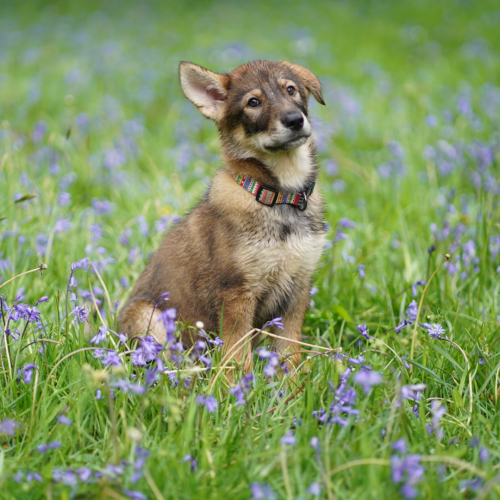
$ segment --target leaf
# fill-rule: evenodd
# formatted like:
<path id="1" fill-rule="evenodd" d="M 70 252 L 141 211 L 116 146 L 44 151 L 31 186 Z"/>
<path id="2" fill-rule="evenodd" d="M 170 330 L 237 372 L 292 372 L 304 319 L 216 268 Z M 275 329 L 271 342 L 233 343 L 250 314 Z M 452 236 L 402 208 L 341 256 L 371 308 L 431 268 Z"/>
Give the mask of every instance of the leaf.
<path id="1" fill-rule="evenodd" d="M 27 194 L 18 199 L 14 201 L 14 204 L 20 203 L 37 197 L 39 195 L 33 194 Z"/>
<path id="2" fill-rule="evenodd" d="M 464 402 L 462 397 L 460 393 L 457 388 L 453 388 L 453 398 L 457 408 L 463 408 L 464 406 Z"/>
<path id="3" fill-rule="evenodd" d="M 353 322 L 353 321 L 349 314 L 343 306 L 339 305 L 336 305 L 332 307 L 332 311 L 342 318 L 348 322 L 354 323 Z"/>
<path id="4" fill-rule="evenodd" d="M 3 216 L 1 218 L 0 216 L 0 221 L 4 220 L 7 218 Z"/>

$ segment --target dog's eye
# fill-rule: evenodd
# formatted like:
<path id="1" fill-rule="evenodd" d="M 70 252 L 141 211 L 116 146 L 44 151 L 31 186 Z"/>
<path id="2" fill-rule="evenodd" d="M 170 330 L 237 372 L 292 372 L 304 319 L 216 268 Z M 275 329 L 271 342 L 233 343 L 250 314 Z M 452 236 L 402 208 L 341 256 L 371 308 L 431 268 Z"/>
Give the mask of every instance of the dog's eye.
<path id="1" fill-rule="evenodd" d="M 250 98 L 247 104 L 251 107 L 256 107 L 260 105 L 261 103 L 258 99 L 254 98 Z"/>
<path id="2" fill-rule="evenodd" d="M 288 88 L 286 89 L 288 94 L 292 96 L 294 95 L 296 91 L 295 87 L 294 87 L 290 85 L 290 86 L 286 87 Z"/>

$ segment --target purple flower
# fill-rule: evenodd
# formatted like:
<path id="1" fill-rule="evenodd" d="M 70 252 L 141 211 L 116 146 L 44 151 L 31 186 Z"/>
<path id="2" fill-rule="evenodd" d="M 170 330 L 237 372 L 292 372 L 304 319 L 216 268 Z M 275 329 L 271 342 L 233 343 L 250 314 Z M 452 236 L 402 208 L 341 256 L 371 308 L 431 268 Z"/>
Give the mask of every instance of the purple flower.
<path id="1" fill-rule="evenodd" d="M 486 462 L 489 460 L 490 456 L 488 451 L 486 447 L 481 447 L 479 451 L 479 458 L 481 462 Z"/>
<path id="2" fill-rule="evenodd" d="M 433 338 L 439 339 L 443 337 L 447 337 L 445 336 L 445 332 L 444 328 L 439 324 L 435 323 L 430 325 L 425 324 L 427 328 L 429 336 Z"/>
<path id="3" fill-rule="evenodd" d="M 67 417 L 63 415 L 59 415 L 57 418 L 57 421 L 63 425 L 72 426 L 73 422 Z"/>
<path id="4" fill-rule="evenodd" d="M 393 482 L 397 484 L 405 481 L 405 484 L 401 487 L 401 492 L 405 498 L 409 499 L 414 498 L 418 493 L 414 486 L 419 483 L 425 470 L 424 468 L 420 466 L 420 461 L 421 457 L 418 455 L 408 455 L 405 457 L 401 458 L 395 455 L 391 456 L 391 473 Z"/>
<path id="5" fill-rule="evenodd" d="M 144 494 L 138 491 L 133 490 L 129 490 L 124 488 L 122 490 L 123 493 L 133 500 L 147 500 L 147 496 Z"/>
<path id="6" fill-rule="evenodd" d="M 54 233 L 64 232 L 68 230 L 72 227 L 72 225 L 70 221 L 66 219 L 64 219 L 56 222 L 54 229 Z"/>
<path id="7" fill-rule="evenodd" d="M 418 296 L 417 289 L 416 287 L 419 286 L 425 286 L 427 282 L 423 281 L 420 280 L 415 283 L 411 285 L 413 298 L 414 297 Z"/>
<path id="8" fill-rule="evenodd" d="M 406 441 L 403 437 L 393 443 L 391 447 L 394 450 L 398 452 L 403 455 L 407 453 L 407 446 Z"/>
<path id="9" fill-rule="evenodd" d="M 114 209 L 114 204 L 103 197 L 102 199 L 94 198 L 91 199 L 91 204 L 94 211 L 97 216 L 104 215 L 109 215 Z"/>
<path id="10" fill-rule="evenodd" d="M 70 193 L 62 192 L 58 197 L 57 202 L 59 206 L 67 206 L 71 205 L 71 197 Z"/>
<path id="11" fill-rule="evenodd" d="M 485 481 L 481 478 L 473 478 L 475 479 L 464 480 L 460 481 L 459 485 L 461 490 L 467 490 L 472 492 L 476 492 L 480 491 L 483 486 L 484 482 Z"/>
<path id="12" fill-rule="evenodd" d="M 195 458 L 190 454 L 187 454 L 183 459 L 184 462 L 189 462 L 190 464 L 190 468 L 191 472 L 195 472 L 197 468 L 197 462 Z"/>
<path id="13" fill-rule="evenodd" d="M 338 222 L 338 226 L 341 227 L 349 229 L 352 228 L 356 228 L 356 223 L 346 218 L 341 218 Z"/>
<path id="14" fill-rule="evenodd" d="M 252 483 L 250 486 L 252 497 L 253 500 L 274 500 L 278 497 L 276 495 L 268 484 Z"/>
<path id="15" fill-rule="evenodd" d="M 83 467 L 75 470 L 75 473 L 79 478 L 81 482 L 86 483 L 91 477 L 93 472 L 90 468 L 86 467 Z"/>
<path id="16" fill-rule="evenodd" d="M 314 450 L 318 450 L 320 445 L 320 443 L 319 438 L 314 436 L 310 440 L 310 445 Z"/>
<path id="17" fill-rule="evenodd" d="M 96 392 L 96 394 L 95 399 L 97 400 L 102 399 L 102 393 L 101 389 L 97 389 Z"/>
<path id="18" fill-rule="evenodd" d="M 296 440 L 295 436 L 292 431 L 288 431 L 287 434 L 280 439 L 280 443 L 283 445 L 290 446 L 295 446 L 296 444 Z"/>
<path id="19" fill-rule="evenodd" d="M 312 287 L 310 291 L 310 296 L 313 296 L 314 295 L 319 291 L 317 287 Z"/>
<path id="20" fill-rule="evenodd" d="M 26 480 L 29 484 L 30 483 L 35 480 L 39 482 L 43 482 L 43 480 L 40 474 L 36 472 L 27 472 L 26 475 Z"/>
<path id="21" fill-rule="evenodd" d="M 369 331 L 366 324 L 361 324 L 357 326 L 357 328 L 358 332 L 363 336 L 368 339 L 370 339 L 370 337 L 368 333 Z"/>
<path id="22" fill-rule="evenodd" d="M 419 401 L 422 395 L 421 393 L 427 388 L 426 384 L 414 384 L 410 385 L 406 385 L 401 387 L 401 399 L 406 400 L 411 399 L 415 401 Z"/>
<path id="23" fill-rule="evenodd" d="M 206 408 L 209 413 L 213 413 L 216 409 L 218 405 L 218 404 L 214 396 L 210 395 L 206 397 L 202 395 L 197 396 L 197 401 L 198 405 L 205 405 Z"/>
<path id="24" fill-rule="evenodd" d="M 104 325 L 99 328 L 98 332 L 90 341 L 91 344 L 100 344 L 101 342 L 105 342 L 107 338 L 107 333 L 110 329 L 105 326 Z"/>
<path id="25" fill-rule="evenodd" d="M 43 296 L 34 304 L 37 305 L 44 302 L 48 302 L 49 298 L 48 296 Z"/>
<path id="26" fill-rule="evenodd" d="M 396 334 L 399 334 L 404 327 L 410 324 L 411 324 L 411 322 L 407 320 L 404 320 L 401 324 L 395 327 L 394 330 Z"/>
<path id="27" fill-rule="evenodd" d="M 277 317 L 265 323 L 262 328 L 263 330 L 269 327 L 271 327 L 275 326 L 282 330 L 284 330 L 284 324 L 282 323 L 282 319 L 281 317 Z"/>
<path id="28" fill-rule="evenodd" d="M 6 434 L 4 435 L 14 436 L 16 431 L 16 429 L 21 428 L 21 425 L 16 421 L 8 418 L 3 420 L 0 423 L 0 434 Z"/>
<path id="29" fill-rule="evenodd" d="M 475 447 L 479 446 L 479 440 L 478 436 L 473 436 L 471 440 L 469 442 L 468 446 L 471 447 Z"/>
<path id="30" fill-rule="evenodd" d="M 166 330 L 167 342 L 170 343 L 175 341 L 174 333 L 176 329 L 175 321 L 176 317 L 176 310 L 173 308 L 168 308 L 161 312 L 159 316 L 158 321 L 162 321 L 165 329 Z"/>
<path id="31" fill-rule="evenodd" d="M 360 279 L 364 280 L 366 278 L 366 274 L 364 270 L 365 269 L 365 265 L 359 265 L 358 268 L 358 272 Z"/>
<path id="32" fill-rule="evenodd" d="M 382 383 L 382 375 L 374 370 L 369 370 L 362 368 L 355 373 L 353 379 L 354 383 L 362 386 L 363 390 L 366 394 L 370 391 L 372 387 L 378 385 Z"/>
<path id="33" fill-rule="evenodd" d="M 25 385 L 30 384 L 33 380 L 33 371 L 37 368 L 37 364 L 25 364 L 22 369 L 18 369 L 18 372 Z"/>
<path id="34" fill-rule="evenodd" d="M 81 323 L 85 322 L 89 314 L 89 310 L 85 309 L 84 307 L 76 306 L 75 307 L 72 312 L 76 321 Z"/>
<path id="35" fill-rule="evenodd" d="M 413 300 L 409 305 L 407 309 L 406 314 L 409 320 L 412 322 L 416 321 L 416 319 L 418 312 L 418 306 L 417 302 Z"/>
<path id="36" fill-rule="evenodd" d="M 118 366 L 122 364 L 119 355 L 113 350 L 108 350 L 110 351 L 106 351 L 106 353 L 102 360 L 103 364 L 106 366 L 111 365 Z"/>
<path id="37" fill-rule="evenodd" d="M 63 444 L 59 441 L 57 440 L 50 443 L 40 445 L 37 447 L 37 451 L 42 454 L 49 450 L 52 450 L 60 448 Z"/>
<path id="38" fill-rule="evenodd" d="M 441 402 L 437 400 L 433 400 L 431 404 L 431 411 L 433 414 L 431 424 L 427 424 L 427 429 L 428 435 L 435 431 L 437 439 L 441 439 L 445 436 L 440 426 L 440 420 L 446 412 L 447 408 Z"/>
<path id="39" fill-rule="evenodd" d="M 205 364 L 207 372 L 209 370 L 210 370 L 212 364 L 212 360 L 207 356 L 206 356 L 203 355 L 198 358 L 199 360 L 200 361 Z"/>
<path id="40" fill-rule="evenodd" d="M 321 487 L 320 483 L 316 482 L 312 482 L 307 491 L 310 493 L 315 496 L 319 496 L 321 493 Z"/>
<path id="41" fill-rule="evenodd" d="M 63 471 L 65 470 L 55 469 L 52 472 L 52 477 L 54 481 L 63 483 L 68 486 L 73 487 L 77 485 L 78 479 L 75 473 L 69 470 Z"/>

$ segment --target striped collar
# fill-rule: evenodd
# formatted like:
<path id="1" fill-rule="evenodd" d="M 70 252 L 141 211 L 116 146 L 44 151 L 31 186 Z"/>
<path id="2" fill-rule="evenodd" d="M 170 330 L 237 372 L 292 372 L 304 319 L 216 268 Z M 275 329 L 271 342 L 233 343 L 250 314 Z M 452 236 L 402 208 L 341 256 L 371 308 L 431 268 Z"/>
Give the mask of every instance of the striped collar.
<path id="1" fill-rule="evenodd" d="M 308 189 L 299 193 L 284 192 L 280 192 L 266 186 L 243 174 L 233 174 L 233 177 L 239 185 L 256 197 L 256 200 L 260 203 L 271 207 L 277 204 L 290 204 L 296 206 L 300 211 L 304 211 L 307 207 L 308 198 L 312 193 L 314 189 L 315 183 Z"/>

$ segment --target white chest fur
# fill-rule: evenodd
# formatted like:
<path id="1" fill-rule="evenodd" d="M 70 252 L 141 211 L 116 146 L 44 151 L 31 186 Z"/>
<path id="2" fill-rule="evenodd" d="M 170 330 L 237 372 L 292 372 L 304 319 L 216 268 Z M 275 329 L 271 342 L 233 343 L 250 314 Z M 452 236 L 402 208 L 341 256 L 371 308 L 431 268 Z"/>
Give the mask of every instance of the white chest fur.
<path id="1" fill-rule="evenodd" d="M 259 232 L 251 238 L 246 238 L 237 252 L 240 267 L 243 271 L 247 282 L 254 295 L 258 298 L 265 296 L 267 301 L 266 307 L 271 311 L 284 296 L 294 296 L 293 290 L 298 286 L 302 286 L 304 282 L 308 282 L 316 267 L 320 258 L 325 241 L 324 234 L 301 230 L 293 230 L 285 236 L 272 229 L 280 225 L 275 223 L 274 225 L 269 224 L 270 230 L 266 232 Z M 267 216 L 271 218 L 271 211 L 266 207 L 262 207 L 269 211 Z"/>

